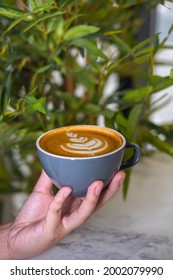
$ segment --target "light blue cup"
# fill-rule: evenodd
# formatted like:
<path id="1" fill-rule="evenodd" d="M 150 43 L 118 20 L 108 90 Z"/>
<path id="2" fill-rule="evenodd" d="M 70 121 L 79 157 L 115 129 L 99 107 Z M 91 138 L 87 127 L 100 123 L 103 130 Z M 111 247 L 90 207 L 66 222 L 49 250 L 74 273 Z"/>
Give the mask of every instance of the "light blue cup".
<path id="1" fill-rule="evenodd" d="M 140 158 L 141 154 L 139 147 L 134 143 L 126 142 L 124 136 L 118 132 L 114 130 L 114 132 L 120 136 L 122 140 L 122 144 L 120 148 L 116 150 L 109 153 L 97 156 L 87 157 L 71 157 L 61 156 L 49 153 L 44 150 L 40 147 L 40 140 L 47 132 L 42 135 L 37 139 L 36 144 L 39 157 L 41 163 L 43 168 L 52 181 L 59 189 L 64 186 L 70 186 L 72 189 L 72 196 L 77 197 L 82 197 L 86 195 L 88 187 L 91 183 L 97 180 L 100 180 L 104 182 L 104 186 L 107 186 L 113 177 L 119 170 L 123 170 L 131 167 L 137 164 Z M 125 149 L 132 149 L 133 151 L 132 156 L 127 161 L 123 161 L 123 157 Z M 105 130 L 110 130 L 110 128 L 101 128 Z M 97 126 L 86 126 L 89 127 L 93 128 L 93 127 L 97 128 Z"/>

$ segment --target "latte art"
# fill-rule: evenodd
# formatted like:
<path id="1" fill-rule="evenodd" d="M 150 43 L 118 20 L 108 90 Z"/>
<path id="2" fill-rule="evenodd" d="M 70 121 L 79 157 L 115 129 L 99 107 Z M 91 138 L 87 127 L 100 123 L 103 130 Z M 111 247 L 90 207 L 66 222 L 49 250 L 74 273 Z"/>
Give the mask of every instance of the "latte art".
<path id="1" fill-rule="evenodd" d="M 69 138 L 69 142 L 68 142 L 64 145 L 60 145 L 61 149 L 65 151 L 70 153 L 81 154 L 85 154 L 90 155 L 88 154 L 94 155 L 100 152 L 103 152 L 104 154 L 104 150 L 106 150 L 108 146 L 108 142 L 107 141 L 103 139 L 103 140 L 97 138 L 89 139 L 89 138 L 84 136 L 80 137 L 75 133 L 67 132 L 66 134 Z"/>
<path id="2" fill-rule="evenodd" d="M 39 143 L 42 149 L 51 154 L 66 157 L 78 158 L 83 157 L 94 157 L 109 153 L 118 149 L 122 146 L 122 140 L 121 136 L 112 130 L 95 126 L 88 126 L 79 125 L 75 126 L 69 126 L 55 129 L 47 133 L 41 137 Z"/>

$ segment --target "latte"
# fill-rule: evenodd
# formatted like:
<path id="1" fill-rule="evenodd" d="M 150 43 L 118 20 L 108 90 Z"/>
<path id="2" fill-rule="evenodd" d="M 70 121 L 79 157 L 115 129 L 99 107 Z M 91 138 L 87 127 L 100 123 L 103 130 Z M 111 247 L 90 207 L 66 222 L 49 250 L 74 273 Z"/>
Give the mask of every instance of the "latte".
<path id="1" fill-rule="evenodd" d="M 41 148 L 47 152 L 53 154 L 68 157 L 91 157 L 109 153 L 118 149 L 122 146 L 123 141 L 120 135 L 113 130 L 105 128 L 94 126 L 84 126 L 69 126 L 52 130 L 42 136 L 39 143 Z"/>

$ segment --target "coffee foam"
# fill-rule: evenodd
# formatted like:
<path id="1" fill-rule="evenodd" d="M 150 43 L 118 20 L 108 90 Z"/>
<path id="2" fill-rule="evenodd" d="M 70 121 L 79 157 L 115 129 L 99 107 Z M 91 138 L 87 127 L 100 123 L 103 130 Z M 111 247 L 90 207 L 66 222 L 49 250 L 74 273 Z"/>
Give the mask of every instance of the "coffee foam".
<path id="1" fill-rule="evenodd" d="M 55 129 L 46 133 L 40 139 L 39 143 L 41 148 L 47 152 L 52 154 L 57 155 L 68 157 L 89 157 L 101 155 L 106 154 L 118 149 L 122 146 L 123 141 L 121 136 L 113 130 L 106 128 L 99 127 L 95 126 L 80 125 L 78 126 L 69 126 Z"/>
<path id="2" fill-rule="evenodd" d="M 77 133 L 69 132 L 67 132 L 66 135 L 69 139 L 67 143 L 64 145 L 60 145 L 61 149 L 65 151 L 70 153 L 81 154 L 85 154 L 90 155 L 88 154 L 94 155 L 98 153 L 103 152 L 103 154 L 106 148 L 107 150 L 108 146 L 108 142 L 105 140 L 100 139 L 96 138 L 90 139 L 89 138 L 85 136 L 81 136 L 79 137 Z"/>

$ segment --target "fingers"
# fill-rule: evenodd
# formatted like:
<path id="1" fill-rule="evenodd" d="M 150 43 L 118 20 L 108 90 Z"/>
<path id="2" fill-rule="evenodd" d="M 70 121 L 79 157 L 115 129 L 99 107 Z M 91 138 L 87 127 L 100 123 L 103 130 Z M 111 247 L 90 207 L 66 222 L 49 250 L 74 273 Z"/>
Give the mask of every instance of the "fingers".
<path id="1" fill-rule="evenodd" d="M 98 182 L 95 182 L 89 186 L 88 191 L 86 196 L 81 203 L 79 207 L 68 216 L 65 216 L 62 221 L 63 223 L 64 228 L 69 232 L 76 228 L 77 227 L 83 224 L 93 213 L 94 212 L 99 199 L 100 194 L 103 188 L 103 183 L 100 181 L 96 181 Z"/>
<path id="2" fill-rule="evenodd" d="M 67 198 L 70 194 L 72 190 L 70 187 L 64 187 L 59 190 L 50 204 L 49 207 L 46 218 L 46 223 L 48 228 L 53 232 L 55 232 L 57 229 L 58 225 L 62 224 L 61 223 L 61 214 L 63 206 Z"/>
<path id="3" fill-rule="evenodd" d="M 97 181 L 91 184 L 88 189 L 86 197 L 82 199 L 74 198 L 74 203 L 76 200 L 77 206 L 72 209 L 63 215 L 63 208 L 67 201 L 71 201 L 68 198 L 72 190 L 68 187 L 64 187 L 60 189 L 50 204 L 47 214 L 46 218 L 46 222 L 47 228 L 50 233 L 56 232 L 58 231 L 58 236 L 61 237 L 66 235 L 76 228 L 83 224 L 96 210 L 104 205 L 108 201 L 109 201 L 118 190 L 121 184 L 125 178 L 125 173 L 121 171 L 116 174 L 111 182 L 107 188 L 102 192 L 103 188 L 103 182 Z M 59 228 L 59 232 L 58 229 Z"/>
<path id="4" fill-rule="evenodd" d="M 55 196 L 51 203 L 49 207 L 52 213 L 55 214 L 53 213 L 58 213 L 62 208 L 67 198 L 70 194 L 72 190 L 70 187 L 64 187 L 60 189 Z"/>
<path id="5" fill-rule="evenodd" d="M 119 189 L 124 180 L 126 175 L 125 172 L 121 171 L 117 173 L 114 177 L 110 183 L 102 193 L 98 202 L 98 204 L 96 210 L 101 207 L 112 198 Z"/>
<path id="6" fill-rule="evenodd" d="M 52 182 L 51 180 L 47 175 L 44 170 L 42 170 L 41 174 L 35 186 L 33 191 L 45 193 L 50 193 L 52 186 Z"/>

